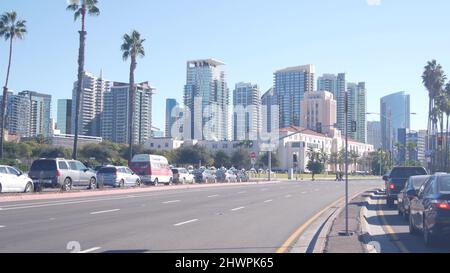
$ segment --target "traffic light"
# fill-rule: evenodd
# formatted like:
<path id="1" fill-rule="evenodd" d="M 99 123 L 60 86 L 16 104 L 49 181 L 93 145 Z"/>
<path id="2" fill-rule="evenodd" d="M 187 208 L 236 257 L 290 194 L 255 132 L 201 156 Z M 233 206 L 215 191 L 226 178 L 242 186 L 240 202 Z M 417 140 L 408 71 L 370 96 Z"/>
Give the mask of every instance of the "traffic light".
<path id="1" fill-rule="evenodd" d="M 351 131 L 353 132 L 357 132 L 357 122 L 356 121 L 352 121 L 351 126 Z"/>
<path id="2" fill-rule="evenodd" d="M 316 130 L 318 133 L 322 133 L 323 132 L 322 127 L 322 123 L 318 122 L 316 125 Z"/>
<path id="3" fill-rule="evenodd" d="M 298 162 L 298 158 L 296 154 L 294 154 L 293 157 L 293 162 L 296 163 Z"/>

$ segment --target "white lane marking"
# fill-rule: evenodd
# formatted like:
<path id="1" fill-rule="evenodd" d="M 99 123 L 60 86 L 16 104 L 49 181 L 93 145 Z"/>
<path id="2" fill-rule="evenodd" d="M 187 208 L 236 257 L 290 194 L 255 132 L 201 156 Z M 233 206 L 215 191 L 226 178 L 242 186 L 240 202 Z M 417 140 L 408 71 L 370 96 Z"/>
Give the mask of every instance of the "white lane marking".
<path id="1" fill-rule="evenodd" d="M 308 192 L 301 192 L 301 194 L 306 194 Z"/>
<path id="2" fill-rule="evenodd" d="M 209 198 L 218 197 L 220 195 L 215 194 L 217 195 L 211 195 L 207 197 Z"/>
<path id="3" fill-rule="evenodd" d="M 56 220 L 56 218 L 49 218 L 50 221 L 52 221 Z"/>
<path id="4" fill-rule="evenodd" d="M 268 200 L 264 201 L 264 203 L 269 203 L 273 201 L 274 200 Z"/>
<path id="5" fill-rule="evenodd" d="M 247 192 L 245 191 L 240 191 L 242 192 L 238 192 L 238 194 L 242 194 Z"/>
<path id="6" fill-rule="evenodd" d="M 181 202 L 181 200 L 173 200 L 169 201 L 163 202 L 163 204 L 168 204 Z"/>
<path id="7" fill-rule="evenodd" d="M 315 192 L 318 192 L 320 190 L 318 189 L 314 189 Z"/>
<path id="8" fill-rule="evenodd" d="M 285 198 L 291 198 L 293 196 L 291 195 L 286 195 Z"/>
<path id="9" fill-rule="evenodd" d="M 92 215 L 94 215 L 108 213 L 113 212 L 120 211 L 120 209 L 114 209 L 110 210 L 100 211 L 94 212 L 89 213 Z"/>
<path id="10" fill-rule="evenodd" d="M 187 220 L 189 221 L 181 222 L 173 225 L 176 226 L 180 226 L 191 223 L 199 221 L 198 219 L 193 219 L 191 220 Z"/>
<path id="11" fill-rule="evenodd" d="M 236 208 L 230 210 L 232 211 L 236 211 L 244 209 L 246 207 L 240 207 Z"/>
<path id="12" fill-rule="evenodd" d="M 5 226 L 1 225 L 0 224 L 0 228 L 5 228 Z"/>
<path id="13" fill-rule="evenodd" d="M 94 247 L 83 251 L 77 252 L 81 254 L 93 252 L 97 250 L 101 249 L 101 247 Z"/>
<path id="14" fill-rule="evenodd" d="M 262 191 L 267 191 L 268 189 L 267 188 L 263 188 L 263 189 L 260 190 Z"/>

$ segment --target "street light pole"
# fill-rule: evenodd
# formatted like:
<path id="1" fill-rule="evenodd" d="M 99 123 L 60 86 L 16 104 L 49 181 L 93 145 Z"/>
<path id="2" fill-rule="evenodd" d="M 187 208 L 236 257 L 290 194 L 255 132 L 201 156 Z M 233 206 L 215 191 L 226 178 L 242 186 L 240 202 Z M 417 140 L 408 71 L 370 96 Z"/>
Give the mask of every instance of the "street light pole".
<path id="1" fill-rule="evenodd" d="M 344 236 L 351 236 L 354 234 L 349 232 L 349 225 L 348 204 L 348 173 L 348 130 L 348 93 L 346 90 L 345 95 L 345 231 L 343 231 L 339 232 L 339 235 Z"/>

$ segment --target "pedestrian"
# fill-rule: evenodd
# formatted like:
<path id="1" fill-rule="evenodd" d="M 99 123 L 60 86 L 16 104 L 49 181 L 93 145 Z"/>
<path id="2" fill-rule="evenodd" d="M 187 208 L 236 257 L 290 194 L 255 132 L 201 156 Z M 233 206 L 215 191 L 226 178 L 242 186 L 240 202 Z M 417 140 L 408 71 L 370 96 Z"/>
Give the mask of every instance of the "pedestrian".
<path id="1" fill-rule="evenodd" d="M 339 176 L 339 172 L 336 172 L 336 177 L 335 181 L 339 181 L 340 177 Z"/>

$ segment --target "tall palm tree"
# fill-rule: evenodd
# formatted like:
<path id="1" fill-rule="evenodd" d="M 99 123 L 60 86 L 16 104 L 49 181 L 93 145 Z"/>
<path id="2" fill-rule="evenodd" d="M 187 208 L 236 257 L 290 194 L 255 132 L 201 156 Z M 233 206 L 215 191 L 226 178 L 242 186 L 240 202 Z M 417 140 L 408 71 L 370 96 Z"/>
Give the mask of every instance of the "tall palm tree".
<path id="1" fill-rule="evenodd" d="M 121 47 L 123 54 L 122 56 L 124 61 L 131 59 L 130 67 L 129 84 L 129 130 L 129 144 L 129 161 L 131 161 L 133 154 L 133 132 L 134 110 L 134 106 L 135 83 L 134 74 L 137 67 L 137 57 L 143 58 L 145 55 L 145 50 L 143 45 L 146 39 L 141 39 L 141 36 L 139 32 L 134 30 L 129 34 L 125 34 L 123 37 L 123 43 Z"/>
<path id="2" fill-rule="evenodd" d="M 1 124 L 0 135 L 0 158 L 3 159 L 4 141 L 5 121 L 7 100 L 8 86 L 9 81 L 13 50 L 13 41 L 17 39 L 23 39 L 27 32 L 26 25 L 26 21 L 18 19 L 16 11 L 11 11 L 3 14 L 0 18 L 0 38 L 4 38 L 7 42 L 9 39 L 9 57 L 6 78 L 5 84 L 3 88 L 3 97 L 1 107 L 1 111 L 0 120 Z"/>
<path id="3" fill-rule="evenodd" d="M 74 135 L 73 153 L 72 155 L 73 159 L 77 159 L 78 153 L 79 120 L 81 103 L 82 92 L 83 88 L 83 78 L 85 62 L 85 56 L 86 34 L 87 36 L 86 27 L 86 15 L 97 16 L 101 13 L 97 5 L 99 0 L 70 0 L 67 10 L 74 11 L 74 21 L 81 19 L 81 30 L 79 31 L 80 39 L 79 45 L 78 66 L 78 71 L 76 97 L 75 114 Z"/>
<path id="4" fill-rule="evenodd" d="M 329 163 L 333 165 L 334 167 L 334 172 L 337 172 L 337 167 L 339 163 L 339 154 L 336 152 L 332 152 L 329 157 Z"/>
<path id="5" fill-rule="evenodd" d="M 441 65 L 437 63 L 436 59 L 428 62 L 424 69 L 425 70 L 422 76 L 422 81 L 428 92 L 429 100 L 429 106 L 428 111 L 429 115 L 428 122 L 428 147 L 432 147 L 431 137 L 436 131 L 437 120 L 437 116 L 434 109 L 436 99 L 442 91 L 445 81 L 446 77 L 443 70 Z M 435 158 L 433 156 L 431 167 L 434 169 Z"/>
<path id="6" fill-rule="evenodd" d="M 357 162 L 360 157 L 360 155 L 355 151 L 350 151 L 349 156 L 349 158 L 353 164 L 355 172 L 356 170 L 357 172 Z"/>
<path id="7" fill-rule="evenodd" d="M 449 141 L 449 133 L 450 105 L 450 82 L 446 84 L 444 95 L 445 93 L 445 98 L 444 111 L 446 115 L 446 136 L 445 140 L 446 144 L 445 149 L 445 171 L 449 171 L 449 162 L 450 164 L 449 155 L 450 144 Z"/>

